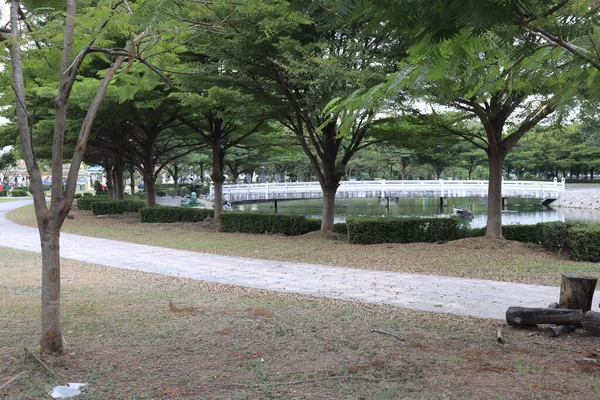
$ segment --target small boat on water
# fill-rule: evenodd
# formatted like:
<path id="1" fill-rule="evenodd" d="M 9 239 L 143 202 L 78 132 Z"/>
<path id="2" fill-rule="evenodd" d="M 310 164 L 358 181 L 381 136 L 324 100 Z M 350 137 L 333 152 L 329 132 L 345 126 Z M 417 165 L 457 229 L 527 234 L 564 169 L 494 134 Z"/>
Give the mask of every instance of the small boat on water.
<path id="1" fill-rule="evenodd" d="M 466 218 L 473 217 L 473 213 L 472 206 L 470 203 L 468 208 L 457 207 L 453 206 L 453 216 L 456 217 L 461 217 Z"/>
<path id="2" fill-rule="evenodd" d="M 466 209 L 462 208 L 453 208 L 453 215 L 456 217 L 471 217 L 473 216 L 472 212 Z"/>

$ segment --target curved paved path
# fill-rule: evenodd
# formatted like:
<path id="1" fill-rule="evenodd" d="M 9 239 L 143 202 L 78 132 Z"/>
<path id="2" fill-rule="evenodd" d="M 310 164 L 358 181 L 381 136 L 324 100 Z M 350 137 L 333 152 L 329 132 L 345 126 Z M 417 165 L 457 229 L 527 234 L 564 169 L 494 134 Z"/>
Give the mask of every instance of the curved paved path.
<path id="1" fill-rule="evenodd" d="M 545 307 L 559 298 L 559 288 L 524 284 L 367 270 L 330 266 L 223 256 L 128 243 L 63 233 L 61 237 L 61 257 L 119 268 L 137 270 L 180 277 L 285 292 L 292 292 L 339 299 L 391 305 L 417 310 L 449 313 L 474 317 L 504 319 L 506 309 L 511 306 Z M 31 199 L 22 201 L 0 202 L 0 246 L 36 252 L 40 251 L 38 231 L 34 228 L 17 225 L 4 218 L 6 212 L 31 203 Z"/>

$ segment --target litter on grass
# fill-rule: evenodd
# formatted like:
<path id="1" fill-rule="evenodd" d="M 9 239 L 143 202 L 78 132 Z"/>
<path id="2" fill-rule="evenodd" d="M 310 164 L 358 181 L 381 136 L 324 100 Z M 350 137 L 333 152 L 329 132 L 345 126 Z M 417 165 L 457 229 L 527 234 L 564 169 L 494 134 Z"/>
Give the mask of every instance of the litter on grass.
<path id="1" fill-rule="evenodd" d="M 87 384 L 83 383 L 68 383 L 67 386 L 57 386 L 53 388 L 53 389 L 49 394 L 52 398 L 57 399 L 62 399 L 74 397 L 81 394 L 81 389 Z"/>

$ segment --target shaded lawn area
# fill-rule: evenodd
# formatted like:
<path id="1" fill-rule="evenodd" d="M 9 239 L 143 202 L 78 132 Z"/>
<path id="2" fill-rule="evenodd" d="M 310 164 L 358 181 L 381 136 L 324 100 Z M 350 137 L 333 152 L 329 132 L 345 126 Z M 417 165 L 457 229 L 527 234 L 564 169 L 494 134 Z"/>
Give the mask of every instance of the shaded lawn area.
<path id="1" fill-rule="evenodd" d="M 581 331 L 554 339 L 541 335 L 530 336 L 535 330 L 519 330 L 503 326 L 503 321 L 470 318 L 297 295 L 277 293 L 116 269 L 63 259 L 62 315 L 67 355 L 46 361 L 62 381 L 53 380 L 37 363 L 25 357 L 23 348 L 39 349 L 40 255 L 0 247 L 0 386 L 21 372 L 20 377 L 0 391 L 8 399 L 44 398 L 53 385 L 84 381 L 89 387 L 78 399 L 360 399 L 494 399 L 528 399 L 593 398 L 600 395 L 600 368 L 576 364 L 575 359 L 585 356 L 587 347 L 598 348 L 598 338 Z M 495 333 L 498 327 L 504 328 L 505 345 L 496 344 Z"/>

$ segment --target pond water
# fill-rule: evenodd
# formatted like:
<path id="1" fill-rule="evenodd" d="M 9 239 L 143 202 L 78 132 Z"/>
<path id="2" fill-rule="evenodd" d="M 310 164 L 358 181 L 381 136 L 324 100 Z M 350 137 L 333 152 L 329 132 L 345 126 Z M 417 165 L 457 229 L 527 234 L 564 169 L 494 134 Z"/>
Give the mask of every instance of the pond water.
<path id="1" fill-rule="evenodd" d="M 389 208 L 385 201 L 374 198 L 336 199 L 334 222 L 344 222 L 348 216 L 441 217 L 446 217 L 452 214 L 453 207 L 464 208 L 471 206 L 474 212 L 472 218 L 463 220 L 472 228 L 484 227 L 487 223 L 487 198 L 447 198 L 447 207 L 440 208 L 439 198 L 410 198 L 390 199 Z M 539 222 L 562 221 L 580 221 L 600 223 L 600 211 L 564 208 L 555 208 L 543 206 L 538 199 L 508 198 L 503 211 L 502 221 L 504 225 L 517 224 L 534 224 Z M 308 199 L 304 200 L 279 200 L 277 204 L 277 214 L 302 215 L 313 218 L 321 218 L 322 212 L 322 199 Z M 271 213 L 275 213 L 274 201 L 250 203 L 236 203 L 232 205 L 233 210 Z"/>

